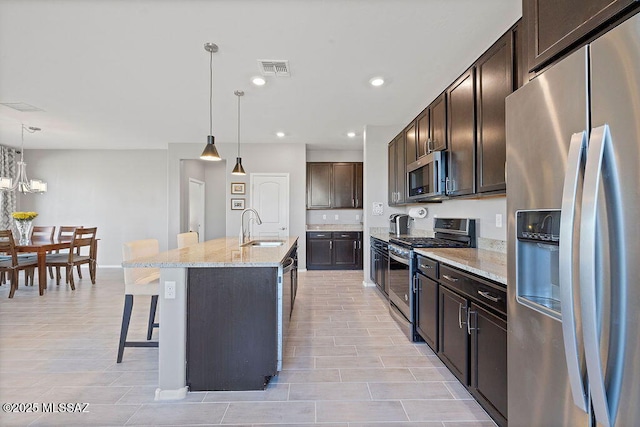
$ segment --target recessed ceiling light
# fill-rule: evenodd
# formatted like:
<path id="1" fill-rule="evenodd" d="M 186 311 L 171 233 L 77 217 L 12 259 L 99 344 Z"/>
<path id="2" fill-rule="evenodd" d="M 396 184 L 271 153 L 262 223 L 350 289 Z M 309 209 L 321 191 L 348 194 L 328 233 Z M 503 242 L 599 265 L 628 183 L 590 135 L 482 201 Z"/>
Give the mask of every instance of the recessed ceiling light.
<path id="1" fill-rule="evenodd" d="M 280 131 L 276 133 L 277 136 L 281 138 L 283 138 L 285 135 L 285 133 Z"/>
<path id="2" fill-rule="evenodd" d="M 348 132 L 347 135 L 349 138 L 354 138 L 356 135 L 356 133 L 352 131 L 350 132 Z"/>
<path id="3" fill-rule="evenodd" d="M 369 81 L 372 86 L 377 87 L 382 86 L 384 83 L 384 79 L 381 77 L 375 77 L 371 79 Z"/>
<path id="4" fill-rule="evenodd" d="M 266 84 L 266 80 L 262 77 L 258 76 L 252 78 L 252 83 L 257 86 L 262 86 Z"/>

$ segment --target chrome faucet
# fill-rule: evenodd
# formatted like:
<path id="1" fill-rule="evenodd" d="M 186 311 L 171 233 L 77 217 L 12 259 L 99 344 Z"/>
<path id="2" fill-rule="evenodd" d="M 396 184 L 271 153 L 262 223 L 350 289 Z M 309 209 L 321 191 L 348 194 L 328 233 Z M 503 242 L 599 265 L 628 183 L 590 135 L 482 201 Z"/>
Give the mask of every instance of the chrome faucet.
<path id="1" fill-rule="evenodd" d="M 253 212 L 255 215 L 255 220 L 258 225 L 263 224 L 258 213 L 255 209 L 250 208 L 243 210 L 241 216 L 241 220 L 239 238 L 239 244 L 242 245 L 244 244 L 249 236 L 249 232 L 245 231 L 244 222 L 245 213 L 249 212 Z M 250 218 L 249 220 L 249 221 L 254 218 Z"/>

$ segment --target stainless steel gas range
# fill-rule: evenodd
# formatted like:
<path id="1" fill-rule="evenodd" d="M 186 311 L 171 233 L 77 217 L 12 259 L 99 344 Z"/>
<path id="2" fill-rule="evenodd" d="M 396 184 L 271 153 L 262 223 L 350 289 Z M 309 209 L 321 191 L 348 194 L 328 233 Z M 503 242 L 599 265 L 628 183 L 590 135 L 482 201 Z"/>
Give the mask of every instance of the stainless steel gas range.
<path id="1" fill-rule="evenodd" d="M 415 301 L 416 291 L 414 283 L 415 271 L 415 259 L 414 248 L 463 248 L 476 246 L 476 240 L 475 219 L 443 218 L 436 218 L 434 225 L 435 237 L 431 238 L 427 237 L 405 236 L 390 239 L 388 247 L 389 251 L 389 298 L 390 312 L 403 331 L 411 341 L 422 341 L 415 329 Z"/>

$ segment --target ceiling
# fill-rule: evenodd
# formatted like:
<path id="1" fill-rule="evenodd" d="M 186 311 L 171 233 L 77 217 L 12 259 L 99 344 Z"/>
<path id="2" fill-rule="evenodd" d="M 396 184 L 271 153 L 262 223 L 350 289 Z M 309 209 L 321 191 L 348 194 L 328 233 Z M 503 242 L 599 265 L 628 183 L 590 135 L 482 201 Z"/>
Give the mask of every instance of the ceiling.
<path id="1" fill-rule="evenodd" d="M 237 142 L 237 100 L 233 90 L 245 90 L 241 103 L 241 141 L 246 144 L 283 142 L 305 144 L 311 149 L 361 149 L 364 125 L 398 126 L 399 131 L 521 16 L 520 0 L 94 0 L 0 0 L 0 102 L 25 102 L 45 111 L 22 112 L 0 105 L 0 145 L 20 146 L 20 123 L 41 127 L 44 131 L 25 135 L 25 149 L 165 149 L 168 143 L 205 143 L 209 130 L 209 53 L 202 48 L 205 42 L 215 42 L 220 48 L 213 58 L 213 132 L 217 142 Z M 253 86 L 249 78 L 259 74 L 257 59 L 289 60 L 291 77 L 268 77 L 264 87 Z M 384 76 L 386 85 L 374 89 L 368 81 L 375 76 Z M 277 138 L 276 131 L 285 131 L 285 138 Z M 355 139 L 345 135 L 355 130 Z"/>

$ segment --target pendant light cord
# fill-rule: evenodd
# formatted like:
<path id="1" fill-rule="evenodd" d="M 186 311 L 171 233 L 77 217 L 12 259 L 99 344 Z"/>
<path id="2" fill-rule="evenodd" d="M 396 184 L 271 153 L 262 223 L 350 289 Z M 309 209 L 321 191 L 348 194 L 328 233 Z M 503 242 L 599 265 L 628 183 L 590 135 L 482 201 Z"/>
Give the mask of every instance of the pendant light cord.
<path id="1" fill-rule="evenodd" d="M 209 100 L 210 112 L 210 130 L 209 134 L 213 136 L 212 129 L 212 95 L 213 75 L 212 61 L 213 59 L 213 53 L 211 50 L 210 55 L 210 96 Z"/>
<path id="2" fill-rule="evenodd" d="M 240 157 L 240 97 L 242 96 L 238 95 L 237 94 L 238 104 L 237 102 L 238 114 L 238 118 L 237 141 L 238 146 L 237 149 L 238 152 L 237 157 Z"/>

